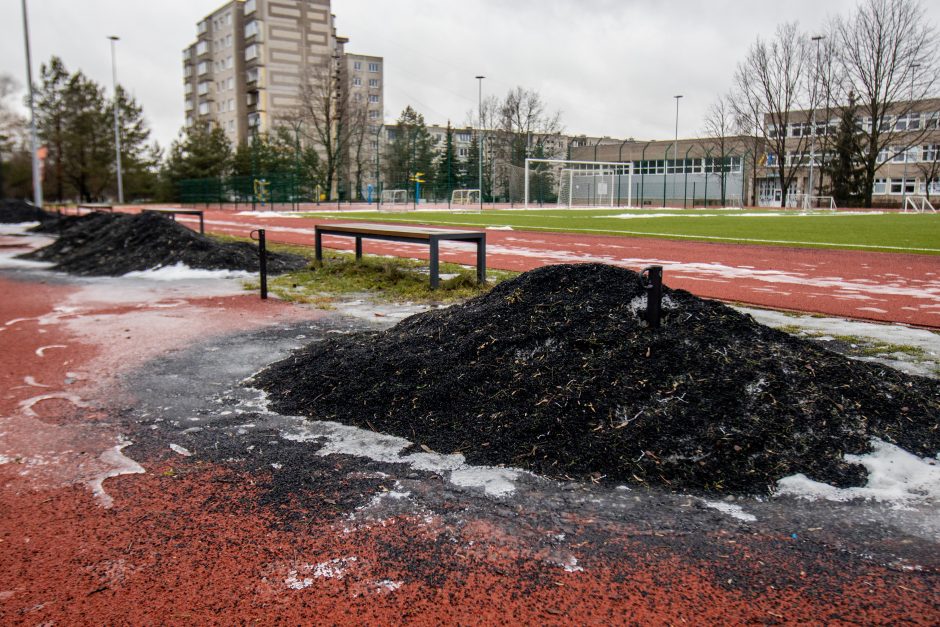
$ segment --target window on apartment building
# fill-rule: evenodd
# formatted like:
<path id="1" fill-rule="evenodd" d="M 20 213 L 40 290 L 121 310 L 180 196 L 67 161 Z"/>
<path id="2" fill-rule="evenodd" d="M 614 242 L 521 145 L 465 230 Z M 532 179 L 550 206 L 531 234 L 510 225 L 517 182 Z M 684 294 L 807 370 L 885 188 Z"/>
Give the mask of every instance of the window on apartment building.
<path id="1" fill-rule="evenodd" d="M 197 67 L 197 74 L 201 76 L 209 72 L 209 62 L 200 62 Z"/>
<path id="2" fill-rule="evenodd" d="M 380 99 L 378 95 L 369 95 L 369 102 L 375 104 L 379 103 Z"/>
<path id="3" fill-rule="evenodd" d="M 199 105 L 198 111 L 200 115 L 205 115 L 209 113 L 209 104 L 208 102 L 204 102 Z"/>
<path id="4" fill-rule="evenodd" d="M 458 156 L 461 157 L 467 157 L 469 154 L 469 149 L 467 148 L 459 148 L 458 151 Z"/>
<path id="5" fill-rule="evenodd" d="M 368 66 L 368 71 L 371 72 L 375 73 L 379 71 L 379 63 L 369 63 Z"/>
<path id="6" fill-rule="evenodd" d="M 370 88 L 378 88 L 379 86 L 379 80 L 377 79 L 369 79 L 369 83 L 368 83 Z"/>
<path id="7" fill-rule="evenodd" d="M 254 59 L 258 57 L 259 52 L 259 48 L 257 44 L 252 44 L 247 46 L 245 50 L 245 57 L 246 61 Z"/>
<path id="8" fill-rule="evenodd" d="M 234 77 L 229 77 L 227 80 L 227 89 L 230 90 L 234 89 Z"/>
<path id="9" fill-rule="evenodd" d="M 457 133 L 457 140 L 461 142 L 467 142 L 471 141 L 471 133 L 467 132 L 462 132 L 464 133 Z"/>
<path id="10" fill-rule="evenodd" d="M 922 146 L 922 153 L 921 157 L 922 161 L 927 162 L 940 161 L 940 144 L 932 144 Z"/>
<path id="11" fill-rule="evenodd" d="M 194 120 L 192 116 L 186 116 L 185 121 L 185 125 L 188 127 L 193 125 Z"/>
<path id="12" fill-rule="evenodd" d="M 378 141 L 372 139 L 370 143 L 372 150 L 377 150 L 378 148 Z"/>
<path id="13" fill-rule="evenodd" d="M 353 69 L 357 71 L 361 70 L 361 65 L 362 65 L 360 61 L 355 61 L 353 64 Z"/>
<path id="14" fill-rule="evenodd" d="M 230 56 L 226 58 L 226 62 L 225 64 L 228 69 L 232 69 L 234 65 L 233 56 Z"/>
<path id="15" fill-rule="evenodd" d="M 199 55 L 205 54 L 208 50 L 208 41 L 198 41 L 196 48 L 196 54 Z"/>
<path id="16" fill-rule="evenodd" d="M 873 194 L 877 195 L 881 195 L 885 194 L 886 190 L 887 180 L 883 178 L 875 178 L 873 186 Z"/>
<path id="17" fill-rule="evenodd" d="M 232 23 L 232 15 L 230 12 L 225 14 L 224 19 L 226 25 L 231 25 Z"/>
<path id="18" fill-rule="evenodd" d="M 192 83 L 187 82 L 184 87 L 184 92 L 187 96 L 191 94 L 193 90 Z"/>
<path id="19" fill-rule="evenodd" d="M 246 71 L 246 78 L 248 83 L 253 83 L 258 81 L 260 73 L 258 68 L 252 68 Z"/>
<path id="20" fill-rule="evenodd" d="M 185 111 L 190 111 L 194 109 L 194 104 L 192 100 L 187 98 L 185 102 Z"/>
<path id="21" fill-rule="evenodd" d="M 352 81 L 353 86 L 357 86 L 355 87 L 361 86 L 362 82 L 360 77 L 354 77 Z"/>
<path id="22" fill-rule="evenodd" d="M 207 32 L 208 30 L 208 22 L 204 20 L 204 21 L 198 23 L 197 28 L 197 30 L 199 34 L 203 34 Z"/>
<path id="23" fill-rule="evenodd" d="M 252 37 L 258 34 L 259 30 L 259 22 L 256 20 L 252 20 L 245 25 L 244 32 L 244 36 L 247 38 Z"/>
<path id="24" fill-rule="evenodd" d="M 773 153 L 767 153 L 764 160 L 765 162 L 765 166 L 770 167 L 774 167 L 778 165 L 777 156 Z"/>
<path id="25" fill-rule="evenodd" d="M 192 66 L 186 66 L 184 69 L 184 77 L 191 77 L 193 69 Z"/>
<path id="26" fill-rule="evenodd" d="M 940 128 L 940 112 L 933 112 L 924 114 L 925 122 L 925 128 L 931 130 L 935 130 Z"/>
<path id="27" fill-rule="evenodd" d="M 374 110 L 370 110 L 369 113 L 369 119 L 370 119 L 374 120 L 379 118 L 379 111 Z"/>
<path id="28" fill-rule="evenodd" d="M 244 15 L 248 15 L 256 11 L 256 0 L 246 0 L 244 3 Z"/>
<path id="29" fill-rule="evenodd" d="M 261 118 L 260 113 L 252 113 L 248 115 L 248 127 L 255 127 L 260 126 Z"/>
<path id="30" fill-rule="evenodd" d="M 201 96 L 203 95 L 207 95 L 209 91 L 209 87 L 210 83 L 208 82 L 199 82 L 198 87 L 197 93 Z"/>

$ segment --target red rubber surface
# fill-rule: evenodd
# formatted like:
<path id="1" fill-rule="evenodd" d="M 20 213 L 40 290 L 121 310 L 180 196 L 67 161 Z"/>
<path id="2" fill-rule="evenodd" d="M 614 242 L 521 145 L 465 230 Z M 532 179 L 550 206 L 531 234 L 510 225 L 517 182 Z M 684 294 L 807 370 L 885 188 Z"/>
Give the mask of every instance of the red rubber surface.
<path id="1" fill-rule="evenodd" d="M 638 269 L 651 265 L 663 265 L 665 282 L 669 287 L 686 289 L 699 296 L 771 308 L 817 313 L 834 316 L 940 328 L 940 256 L 692 242 L 656 239 L 489 230 L 487 234 L 487 267 L 523 271 L 551 263 L 602 262 Z M 312 245 L 314 219 L 240 215 L 235 212 L 210 210 L 205 216 L 209 232 L 246 236 L 251 229 L 266 228 L 268 241 Z M 424 259 L 429 256 L 427 246 L 363 240 L 365 253 L 401 255 Z M 476 262 L 472 245 L 448 242 L 441 244 L 441 260 L 469 264 Z M 352 251 L 353 239 L 324 237 L 324 246 Z M 194 226 L 196 220 L 180 216 L 179 220 Z"/>

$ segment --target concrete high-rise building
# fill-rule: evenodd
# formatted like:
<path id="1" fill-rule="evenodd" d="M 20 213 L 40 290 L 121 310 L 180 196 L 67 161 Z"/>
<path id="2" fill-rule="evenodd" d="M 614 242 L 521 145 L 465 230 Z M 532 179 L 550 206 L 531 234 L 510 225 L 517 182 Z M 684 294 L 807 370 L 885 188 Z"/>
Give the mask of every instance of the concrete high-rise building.
<path id="1" fill-rule="evenodd" d="M 256 132 L 269 132 L 282 117 L 288 117 L 300 105 L 300 92 L 306 80 L 337 80 L 338 88 L 357 94 L 353 80 L 366 80 L 363 97 L 368 99 L 368 116 L 378 124 L 382 124 L 383 58 L 345 54 L 346 38 L 337 36 L 329 0 L 233 0 L 218 8 L 197 24 L 197 40 L 183 51 L 183 63 L 186 125 L 202 120 L 218 124 L 235 144 L 246 142 Z M 362 63 L 365 67 L 362 73 L 352 71 L 353 65 Z"/>

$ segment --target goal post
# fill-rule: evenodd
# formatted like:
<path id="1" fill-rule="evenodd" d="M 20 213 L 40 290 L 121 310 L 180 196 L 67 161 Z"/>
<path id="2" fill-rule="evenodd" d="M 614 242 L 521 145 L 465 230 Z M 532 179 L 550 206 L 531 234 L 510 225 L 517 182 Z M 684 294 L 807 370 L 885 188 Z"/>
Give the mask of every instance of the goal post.
<path id="1" fill-rule="evenodd" d="M 408 197 L 407 190 L 399 189 L 392 189 L 390 190 L 383 190 L 381 195 L 379 208 L 380 210 L 397 211 L 405 210 L 408 205 Z"/>
<path id="2" fill-rule="evenodd" d="M 542 196 L 546 187 L 550 189 L 558 207 L 604 207 L 609 208 L 633 206 L 633 163 L 618 162 L 580 161 L 572 160 L 527 158 L 525 162 L 524 183 L 524 203 L 526 208 L 530 208 L 530 204 L 538 200 L 540 204 L 544 204 L 542 198 L 537 198 L 533 192 L 537 189 Z"/>
<path id="3" fill-rule="evenodd" d="M 452 191 L 451 200 L 451 204 L 457 206 L 466 206 L 479 205 L 480 201 L 481 191 L 478 189 L 456 189 Z"/>

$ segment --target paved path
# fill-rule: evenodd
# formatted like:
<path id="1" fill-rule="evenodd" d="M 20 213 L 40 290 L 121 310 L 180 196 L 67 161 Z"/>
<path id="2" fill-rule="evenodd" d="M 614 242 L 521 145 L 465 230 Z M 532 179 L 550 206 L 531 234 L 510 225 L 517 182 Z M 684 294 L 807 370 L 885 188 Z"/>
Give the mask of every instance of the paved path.
<path id="1" fill-rule="evenodd" d="M 940 256 L 692 242 L 644 238 L 487 230 L 487 265 L 492 268 L 523 271 L 551 263 L 601 262 L 637 269 L 652 265 L 663 265 L 666 284 L 705 297 L 771 308 L 819 313 L 828 315 L 940 328 Z M 324 220 L 212 211 L 206 213 L 206 229 L 211 232 L 245 236 L 253 228 L 266 228 L 269 241 L 313 245 L 313 225 Z M 365 252 L 399 255 L 427 259 L 427 246 L 369 241 Z M 474 246 L 460 243 L 442 243 L 441 260 L 474 264 Z M 326 238 L 325 246 L 351 251 L 353 243 L 347 238 Z M 182 221 L 196 223 L 196 219 L 178 218 Z"/>

